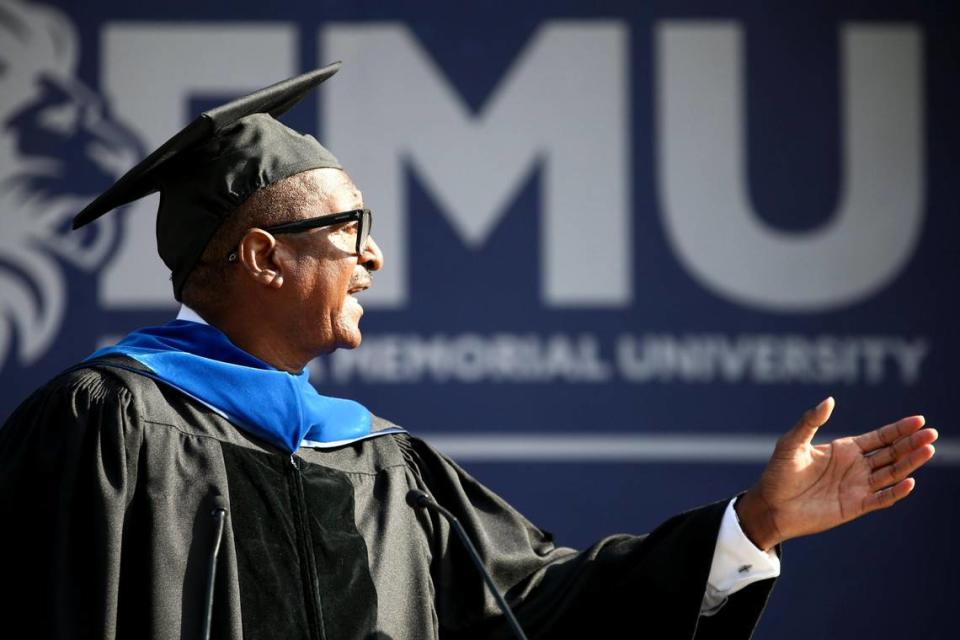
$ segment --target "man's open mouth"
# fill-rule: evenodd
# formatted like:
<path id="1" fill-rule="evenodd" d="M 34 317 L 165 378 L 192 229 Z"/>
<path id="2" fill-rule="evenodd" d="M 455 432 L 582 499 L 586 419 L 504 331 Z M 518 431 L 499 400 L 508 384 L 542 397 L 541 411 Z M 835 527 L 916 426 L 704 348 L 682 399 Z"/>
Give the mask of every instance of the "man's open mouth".
<path id="1" fill-rule="evenodd" d="M 355 285 L 348 290 L 348 295 L 353 295 L 369 288 L 373 283 L 367 282 L 361 284 Z"/>

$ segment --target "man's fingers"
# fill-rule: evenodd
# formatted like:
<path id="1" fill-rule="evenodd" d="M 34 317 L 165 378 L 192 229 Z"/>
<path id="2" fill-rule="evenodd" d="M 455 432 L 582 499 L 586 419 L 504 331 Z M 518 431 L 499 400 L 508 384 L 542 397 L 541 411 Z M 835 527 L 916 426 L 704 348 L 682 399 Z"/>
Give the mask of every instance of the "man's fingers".
<path id="1" fill-rule="evenodd" d="M 781 438 L 781 443 L 794 447 L 808 444 L 812 439 L 819 428 L 826 423 L 833 411 L 835 402 L 832 396 L 825 399 L 815 407 L 805 412 L 797 424 Z"/>
<path id="2" fill-rule="evenodd" d="M 867 453 L 891 444 L 917 431 L 924 426 L 925 420 L 923 416 L 910 416 L 870 432 L 858 436 L 853 439 L 863 453 Z"/>
<path id="3" fill-rule="evenodd" d="M 875 470 L 895 462 L 913 450 L 936 441 L 939 433 L 934 428 L 927 428 L 916 432 L 908 436 L 901 438 L 889 446 L 871 452 L 866 458 L 872 470 Z"/>
<path id="4" fill-rule="evenodd" d="M 871 489 L 876 490 L 893 485 L 901 481 L 933 457 L 935 450 L 932 445 L 926 444 L 914 450 L 896 462 L 876 470 L 869 476 L 869 485 Z"/>
<path id="5" fill-rule="evenodd" d="M 874 493 L 863 500 L 862 505 L 863 513 L 865 513 L 889 507 L 905 497 L 913 490 L 915 483 L 914 478 L 906 478 L 895 485 Z"/>

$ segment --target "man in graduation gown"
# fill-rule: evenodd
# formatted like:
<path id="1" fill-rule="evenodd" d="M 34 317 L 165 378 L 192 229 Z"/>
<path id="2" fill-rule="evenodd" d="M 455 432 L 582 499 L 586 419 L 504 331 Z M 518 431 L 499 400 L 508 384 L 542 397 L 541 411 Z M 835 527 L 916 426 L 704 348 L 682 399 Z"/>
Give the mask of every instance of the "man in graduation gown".
<path id="1" fill-rule="evenodd" d="M 811 439 L 833 410 L 832 398 L 809 411 L 780 441 L 758 483 L 743 494 L 678 515 L 645 536 L 614 535 L 580 551 L 563 547 L 427 443 L 351 401 L 322 396 L 309 384 L 305 365 L 318 355 L 359 345 L 362 308 L 353 295 L 368 287 L 385 259 L 370 234 L 373 216 L 335 157 L 314 139 L 291 130 L 275 119 L 338 69 L 337 64 L 288 80 L 203 114 L 123 177 L 76 218 L 77 227 L 146 194 L 161 191 L 157 248 L 171 271 L 175 297 L 185 304 L 176 321 L 136 331 L 55 378 L 24 401 L 0 432 L 0 550 L 5 588 L 3 625 L 27 624 L 24 638 L 238 638 L 499 638 L 512 636 L 493 598 L 447 520 L 405 502 L 411 489 L 423 490 L 459 518 L 528 637 L 749 638 L 780 569 L 778 545 L 789 538 L 821 531 L 903 499 L 915 485 L 910 473 L 930 459 L 937 434 L 915 415 L 862 435 L 813 447 Z"/>

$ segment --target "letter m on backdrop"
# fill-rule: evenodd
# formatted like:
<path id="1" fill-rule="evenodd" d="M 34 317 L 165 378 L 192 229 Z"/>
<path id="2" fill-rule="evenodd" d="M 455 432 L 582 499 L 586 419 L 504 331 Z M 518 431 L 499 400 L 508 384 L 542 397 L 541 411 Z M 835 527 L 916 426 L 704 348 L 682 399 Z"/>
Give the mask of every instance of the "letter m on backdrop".
<path id="1" fill-rule="evenodd" d="M 367 298 L 380 306 L 399 307 L 407 300 L 408 256 L 404 163 L 408 163 L 437 201 L 453 228 L 468 248 L 484 245 L 536 162 L 542 162 L 541 299 L 549 306 L 621 306 L 631 302 L 631 277 L 629 260 L 630 224 L 627 177 L 630 173 L 626 57 L 628 40 L 626 28 L 617 22 L 548 23 L 537 31 L 475 115 L 406 27 L 396 24 L 327 24 L 322 30 L 320 60 L 349 60 L 341 75 L 323 88 L 321 133 L 361 187 L 377 201 L 376 237 L 391 263 Z M 584 216 L 589 218 L 589 229 L 604 231 L 584 233 Z"/>

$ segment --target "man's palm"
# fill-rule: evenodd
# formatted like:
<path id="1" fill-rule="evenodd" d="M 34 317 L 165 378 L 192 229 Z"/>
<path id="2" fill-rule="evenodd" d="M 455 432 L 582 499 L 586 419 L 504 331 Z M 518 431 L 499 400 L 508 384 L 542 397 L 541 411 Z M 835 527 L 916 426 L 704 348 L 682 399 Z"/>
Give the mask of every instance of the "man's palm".
<path id="1" fill-rule="evenodd" d="M 812 437 L 829 418 L 835 405 L 831 397 L 803 416 L 798 424 L 781 438 L 758 484 L 751 490 L 770 511 L 770 523 L 779 541 L 823 531 L 875 510 L 890 506 L 910 493 L 915 481 L 907 476 L 933 457 L 937 432 L 933 429 L 922 429 L 925 420 L 920 416 L 912 416 L 859 436 L 836 439 L 828 444 L 812 445 Z"/>

